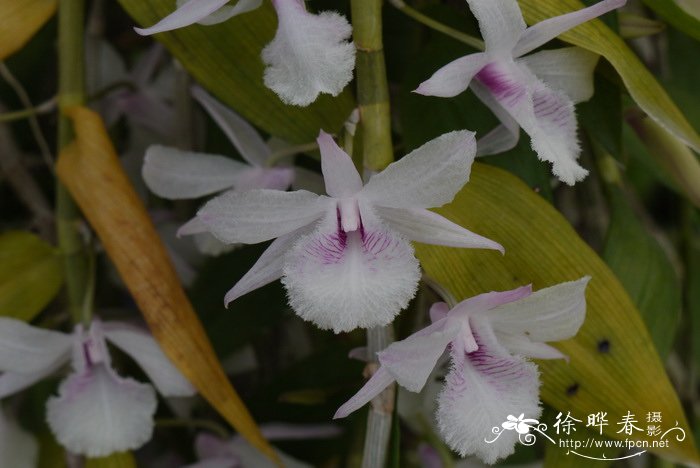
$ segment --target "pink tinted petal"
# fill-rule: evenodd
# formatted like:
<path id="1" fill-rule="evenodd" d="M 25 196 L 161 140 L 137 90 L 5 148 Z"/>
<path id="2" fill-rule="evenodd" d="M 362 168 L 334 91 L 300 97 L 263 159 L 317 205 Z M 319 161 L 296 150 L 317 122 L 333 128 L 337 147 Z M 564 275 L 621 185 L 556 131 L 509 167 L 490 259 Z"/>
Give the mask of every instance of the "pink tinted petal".
<path id="1" fill-rule="evenodd" d="M 361 389 L 349 400 L 338 409 L 332 419 L 344 418 L 363 406 L 379 394 L 394 381 L 393 377 L 384 369 L 380 367 Z"/>
<path id="2" fill-rule="evenodd" d="M 332 197 L 337 198 L 349 197 L 360 191 L 363 186 L 362 180 L 351 158 L 336 144 L 331 135 L 321 131 L 317 139 L 321 154 L 322 162 L 322 170 L 325 182 L 327 194 Z"/>
<path id="3" fill-rule="evenodd" d="M 441 320 L 410 336 L 403 340 L 392 343 L 384 350 L 378 353 L 378 357 L 383 369 L 390 373 L 397 383 L 410 391 L 417 392 L 421 391 L 437 362 L 449 344 L 460 331 L 460 327 L 454 325 L 446 320 Z"/>
<path id="4" fill-rule="evenodd" d="M 432 305 L 429 312 L 430 317 L 432 322 L 436 322 L 447 317 L 449 310 L 450 310 L 448 304 L 444 302 L 437 302 Z"/>
<path id="5" fill-rule="evenodd" d="M 467 0 L 470 9 L 479 22 L 479 27 L 485 42 L 486 50 L 491 53 L 509 54 L 526 28 L 521 12 L 516 0 Z"/>
<path id="6" fill-rule="evenodd" d="M 532 295 L 532 286 L 528 285 L 508 291 L 494 291 L 478 295 L 465 300 L 456 305 L 448 314 L 451 317 L 459 318 L 465 316 L 471 316 L 481 314 L 502 305 L 515 302 Z"/>
<path id="7" fill-rule="evenodd" d="M 467 89 L 472 79 L 488 62 L 490 58 L 486 53 L 477 53 L 462 57 L 453 61 L 439 69 L 427 80 L 421 83 L 414 92 L 425 96 L 452 97 L 461 93 Z"/>
<path id="8" fill-rule="evenodd" d="M 511 356 L 497 341 L 493 333 L 486 324 L 474 319 L 474 334 L 479 350 L 468 354 L 454 350 L 452 368 L 446 378 L 445 386 L 438 399 L 437 419 L 440 432 L 450 447 L 462 456 L 475 455 L 486 463 L 490 464 L 513 453 L 518 434 L 514 431 L 505 431 L 493 444 L 485 442 L 494 438 L 491 429 L 502 425 L 510 415 L 525 413 L 528 417 L 539 418 L 541 411 L 539 404 L 539 382 L 537 366 L 520 358 Z"/>
<path id="9" fill-rule="evenodd" d="M 199 459 L 205 459 L 234 457 L 235 455 L 232 451 L 230 440 L 224 440 L 217 436 L 207 433 L 200 433 L 195 440 L 195 450 L 196 454 Z"/>
<path id="10" fill-rule="evenodd" d="M 527 102 L 528 97 L 528 88 L 529 78 L 513 65 L 506 62 L 491 62 L 482 69 L 475 77 L 488 91 L 493 97 L 498 104 L 508 111 L 522 105 Z"/>
<path id="11" fill-rule="evenodd" d="M 271 153 L 270 149 L 254 128 L 245 120 L 232 110 L 225 106 L 215 99 L 200 87 L 192 87 L 192 96 L 199 102 L 228 138 L 244 159 L 254 166 L 264 167 Z"/>
<path id="12" fill-rule="evenodd" d="M 153 417 L 157 403 L 154 389 L 149 385 L 142 384 L 130 379 L 125 379 L 118 376 L 103 363 L 91 367 L 85 372 L 72 374 L 60 384 L 58 396 L 51 397 L 47 403 L 47 420 L 52 431 L 59 442 L 71 452 L 92 457 L 102 457 L 114 453 L 138 448 L 150 440 L 154 426 Z"/>
<path id="13" fill-rule="evenodd" d="M 412 209 L 386 208 L 379 206 L 375 208 L 378 215 L 391 227 L 413 241 L 435 245 L 444 245 L 452 247 L 469 248 L 479 248 L 497 250 L 504 254 L 504 248 L 498 243 L 470 231 L 427 209 Z"/>
<path id="14" fill-rule="evenodd" d="M 477 140 L 477 156 L 482 156 L 501 153 L 510 150 L 516 146 L 519 140 L 520 134 L 520 127 L 518 123 L 498 102 L 481 82 L 474 80 L 471 85 L 471 88 L 474 93 L 500 120 L 501 124 L 491 131 Z"/>
<path id="15" fill-rule="evenodd" d="M 247 293 L 264 286 L 282 277 L 285 256 L 295 243 L 306 231 L 302 230 L 291 233 L 280 237 L 273 241 L 253 266 L 234 286 L 225 296 L 224 301 L 226 306 L 236 299 Z"/>
<path id="16" fill-rule="evenodd" d="M 193 24 L 205 18 L 226 4 L 229 0 L 190 0 L 153 26 L 146 28 L 133 28 L 139 35 L 149 35 L 185 27 Z"/>
<path id="17" fill-rule="evenodd" d="M 519 57 L 533 50 L 558 36 L 563 33 L 581 24 L 625 5 L 626 0 L 603 0 L 587 8 L 545 20 L 527 28 L 520 38 L 513 51 L 513 57 Z"/>
<path id="18" fill-rule="evenodd" d="M 207 233 L 208 231 L 207 226 L 199 218 L 195 216 L 180 227 L 177 231 L 176 235 L 179 237 L 203 233 Z"/>
<path id="19" fill-rule="evenodd" d="M 366 347 L 358 347 L 350 350 L 348 354 L 348 358 L 358 360 L 364 362 L 369 362 L 370 358 Z"/>
<path id="20" fill-rule="evenodd" d="M 420 275 L 419 267 L 409 243 L 401 236 L 372 221 L 370 212 L 362 211 L 363 230 L 346 233 L 339 227 L 336 213 L 330 213 L 313 233 L 302 237 L 286 258 L 282 281 L 287 290 L 289 303 L 298 315 L 324 329 L 331 329 L 338 333 L 360 327 L 364 328 L 386 325 L 406 306 L 415 293 Z"/>

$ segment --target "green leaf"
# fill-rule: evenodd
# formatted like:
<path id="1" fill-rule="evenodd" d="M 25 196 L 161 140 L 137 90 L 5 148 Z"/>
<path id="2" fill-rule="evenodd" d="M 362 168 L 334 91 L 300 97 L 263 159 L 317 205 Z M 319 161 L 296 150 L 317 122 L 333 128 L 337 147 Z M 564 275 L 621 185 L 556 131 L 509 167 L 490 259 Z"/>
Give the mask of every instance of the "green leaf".
<path id="1" fill-rule="evenodd" d="M 677 4 L 676 0 L 642 0 L 644 4 L 674 27 L 686 34 L 700 41 L 700 20 L 687 12 Z"/>
<path id="2" fill-rule="evenodd" d="M 131 452 L 122 452 L 113 454 L 107 457 L 97 458 L 86 458 L 85 468 L 137 468 L 135 460 Z"/>
<path id="3" fill-rule="evenodd" d="M 682 295 L 680 279 L 667 254 L 634 212 L 626 195 L 619 187 L 615 186 L 610 189 L 609 199 L 611 211 L 611 219 L 608 235 L 602 256 L 608 265 L 619 279 L 638 308 L 650 332 L 659 354 L 664 358 L 669 354 L 679 325 Z"/>
<path id="4" fill-rule="evenodd" d="M 591 413 L 606 411 L 610 420 L 618 420 L 630 410 L 638 415 L 660 410 L 669 424 L 676 420 L 691 435 L 685 415 L 639 312 L 615 275 L 554 208 L 514 176 L 502 170 L 477 163 L 473 169 L 471 180 L 450 205 L 437 211 L 453 221 L 501 243 L 506 249 L 505 257 L 491 251 L 416 245 L 416 252 L 426 273 L 453 294 L 458 300 L 491 290 L 506 290 L 532 282 L 535 290 L 588 275 L 592 278 L 587 290 L 587 319 L 575 338 L 554 344 L 571 360 L 538 361 L 543 379 L 541 398 L 559 411 L 570 411 L 576 418 L 584 420 Z M 668 449 L 649 449 L 669 458 L 696 462 L 700 460 L 691 436 L 681 442 L 672 441 Z M 612 424 L 603 434 L 613 438 L 621 438 Z M 646 434 L 636 433 L 635 437 L 646 439 Z"/>
<path id="5" fill-rule="evenodd" d="M 45 242 L 35 235 L 27 232 L 11 231 L 0 235 L 0 315 L 12 317 L 27 321 L 31 320 L 56 296 L 63 282 L 63 271 L 58 250 Z"/>
<path id="6" fill-rule="evenodd" d="M 700 137 L 655 78 L 622 39 L 599 20 L 592 20 L 558 37 L 562 40 L 599 54 L 606 58 L 618 72 L 632 97 L 642 109 L 664 128 L 693 149 L 700 152 Z M 533 24 L 548 18 L 564 14 L 585 7 L 579 0 L 518 0 L 527 23 Z"/>
<path id="7" fill-rule="evenodd" d="M 305 108 L 285 105 L 277 96 L 263 84 L 263 65 L 260 54 L 265 45 L 273 39 L 276 28 L 276 17 L 270 3 L 265 1 L 262 7 L 214 26 L 195 25 L 160 34 L 156 36 L 199 83 L 255 125 L 269 133 L 293 143 L 304 143 L 314 140 L 321 128 L 331 132 L 338 131 L 354 106 L 354 101 L 347 89 L 336 98 L 324 94 L 313 104 Z M 175 4 L 174 0 L 120 0 L 121 4 L 139 24 L 150 26 L 173 11 Z"/>

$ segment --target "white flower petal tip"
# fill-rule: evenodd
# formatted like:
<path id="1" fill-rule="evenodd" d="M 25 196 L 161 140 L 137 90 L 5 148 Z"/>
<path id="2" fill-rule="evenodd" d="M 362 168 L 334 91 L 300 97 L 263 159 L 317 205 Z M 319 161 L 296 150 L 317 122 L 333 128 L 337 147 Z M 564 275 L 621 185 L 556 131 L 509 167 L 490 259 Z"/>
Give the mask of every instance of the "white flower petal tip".
<path id="1" fill-rule="evenodd" d="M 190 0 L 180 5 L 173 13 L 164 18 L 153 26 L 146 28 L 141 28 L 135 27 L 134 30 L 141 35 L 150 35 L 189 26 L 200 21 L 221 8 L 229 1 L 227 0 Z"/>
<path id="2" fill-rule="evenodd" d="M 409 243 L 399 235 L 380 227 L 347 233 L 334 226 L 329 228 L 326 224 L 315 232 L 300 239 L 288 256 L 284 267 L 282 281 L 287 290 L 289 302 L 298 315 L 324 329 L 330 329 L 337 333 L 350 331 L 358 327 L 367 328 L 387 325 L 405 307 L 415 294 L 420 276 L 420 270 Z"/>
<path id="3" fill-rule="evenodd" d="M 92 457 L 102 457 L 114 453 L 138 448 L 150 440 L 154 426 L 153 417 L 157 403 L 154 389 L 149 385 L 139 383 L 131 379 L 120 378 L 104 364 L 93 365 L 87 372 L 72 374 L 59 386 L 59 396 L 50 398 L 47 403 L 47 421 L 57 440 L 71 452 Z"/>
<path id="4" fill-rule="evenodd" d="M 312 103 L 321 92 L 337 96 L 351 80 L 355 63 L 355 45 L 349 41 L 353 29 L 344 17 L 334 12 L 323 12 L 319 14 L 312 14 L 306 11 L 302 0 L 274 0 L 273 4 L 278 14 L 278 30 L 273 40 L 263 50 L 262 57 L 266 67 L 264 78 L 265 85 L 277 93 L 284 103 L 300 106 L 306 106 Z"/>

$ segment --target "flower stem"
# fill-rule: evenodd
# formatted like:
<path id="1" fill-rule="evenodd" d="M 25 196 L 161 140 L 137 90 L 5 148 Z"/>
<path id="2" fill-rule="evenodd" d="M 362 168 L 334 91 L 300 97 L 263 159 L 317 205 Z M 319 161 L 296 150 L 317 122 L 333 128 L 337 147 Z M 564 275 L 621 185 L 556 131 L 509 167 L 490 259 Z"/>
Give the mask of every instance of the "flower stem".
<path id="1" fill-rule="evenodd" d="M 393 161 L 393 150 L 391 138 L 391 126 L 389 96 L 382 38 L 382 0 L 351 0 L 351 7 L 353 26 L 353 36 L 357 51 L 356 59 L 357 95 L 360 117 L 359 121 L 362 137 L 364 168 L 371 171 L 381 171 Z"/>
<path id="2" fill-rule="evenodd" d="M 357 51 L 356 61 L 357 93 L 363 164 L 366 173 L 381 171 L 394 160 L 391 133 L 390 105 L 382 36 L 382 0 L 351 0 L 351 11 L 353 23 L 353 36 Z M 372 400 L 367 423 L 362 464 L 363 468 L 376 468 L 384 466 L 387 456 L 390 438 L 395 395 L 395 386 L 393 384 Z M 367 350 L 370 361 L 367 366 L 371 373 L 377 369 L 376 353 L 387 347 L 393 340 L 393 328 L 390 325 L 367 330 Z"/>
<path id="3" fill-rule="evenodd" d="M 457 30 L 427 16 L 415 9 L 409 6 L 402 0 L 389 0 L 390 4 L 408 16 L 430 28 L 478 50 L 485 50 L 485 43 L 480 39 Z"/>
<path id="4" fill-rule="evenodd" d="M 57 234 L 59 247 L 63 253 L 69 311 L 75 323 L 83 322 L 86 318 L 84 308 L 89 273 L 85 242 L 80 231 L 81 221 L 80 213 L 66 188 L 57 179 L 56 208 Z M 59 109 L 84 104 L 84 51 L 83 46 L 84 24 L 84 0 L 59 0 L 59 30 L 58 34 L 59 52 Z M 74 137 L 71 121 L 60 113 L 58 125 L 58 147 L 59 151 L 68 145 Z"/>

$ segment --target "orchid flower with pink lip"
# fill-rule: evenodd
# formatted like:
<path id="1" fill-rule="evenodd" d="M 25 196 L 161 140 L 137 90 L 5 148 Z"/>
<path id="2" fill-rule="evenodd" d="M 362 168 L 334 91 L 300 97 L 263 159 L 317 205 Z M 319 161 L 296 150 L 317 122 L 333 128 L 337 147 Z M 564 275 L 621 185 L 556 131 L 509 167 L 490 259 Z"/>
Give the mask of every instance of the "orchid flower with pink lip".
<path id="1" fill-rule="evenodd" d="M 307 11 L 303 0 L 272 0 L 278 19 L 278 28 L 275 36 L 262 52 L 262 58 L 266 66 L 264 77 L 265 85 L 276 93 L 284 103 L 305 107 L 315 101 L 319 94 L 326 93 L 336 97 L 352 79 L 355 62 L 355 46 L 350 40 L 352 29 L 347 20 L 338 13 L 326 11 L 316 14 Z M 225 21 L 234 16 L 259 8 L 261 0 L 239 0 L 235 6 L 227 6 L 228 0 L 190 0 L 185 2 L 178 1 L 177 10 L 150 28 L 134 28 L 139 34 L 148 35 L 196 24 L 215 24 Z"/>
<path id="2" fill-rule="evenodd" d="M 463 301 L 450 310 L 446 303 L 437 303 L 429 310 L 433 324 L 401 341 L 393 343 L 377 355 L 381 366 L 360 391 L 337 410 L 335 418 L 345 417 L 361 407 L 395 381 L 409 391 L 420 392 L 438 360 L 448 348 L 451 359 L 451 367 L 437 402 L 437 420 L 440 433 L 450 447 L 463 456 L 474 454 L 487 463 L 491 463 L 512 453 L 518 436 L 517 431 L 507 431 L 491 444 L 484 440 L 512 414 L 521 414 L 538 419 L 542 411 L 539 405 L 539 373 L 536 365 L 526 358 L 547 359 L 566 358 L 563 354 L 544 342 L 568 339 L 577 333 L 585 318 L 585 289 L 590 277 L 585 277 L 576 281 L 564 283 L 532 293 L 530 285 L 505 292 L 490 292 Z"/>
<path id="3" fill-rule="evenodd" d="M 227 193 L 208 202 L 197 214 L 198 221 L 223 242 L 253 244 L 275 239 L 253 267 L 225 296 L 226 304 L 245 294 L 280 278 L 287 289 L 289 303 L 298 315 L 322 328 L 339 332 L 386 325 L 406 306 L 415 293 L 420 276 L 419 266 L 409 240 L 445 246 L 504 250 L 499 244 L 469 231 L 428 210 L 449 203 L 468 180 L 475 152 L 474 133 L 466 131 L 458 131 L 445 134 L 427 143 L 372 177 L 365 186 L 349 156 L 323 131 L 318 138 L 327 196 L 320 196 L 306 191 L 286 192 L 263 190 Z"/>
<path id="4" fill-rule="evenodd" d="M 195 389 L 170 362 L 150 335 L 142 329 L 123 323 L 93 321 L 89 328 L 77 325 L 73 333 L 69 334 L 33 327 L 19 320 L 1 317 L 0 325 L 0 398 L 16 393 L 51 375 L 70 362 L 73 370 L 60 384 L 57 396 L 52 396 L 47 402 L 47 421 L 57 440 L 71 452 L 92 457 L 106 456 L 112 453 L 138 448 L 150 440 L 154 425 L 153 417 L 157 403 L 154 385 L 162 395 L 174 397 L 194 395 Z M 136 361 L 152 381 L 154 386 L 119 376 L 112 367 L 106 341 L 112 343 Z"/>
<path id="5" fill-rule="evenodd" d="M 516 0 L 466 0 L 477 19 L 485 42 L 486 51 L 462 57 L 443 67 L 416 89 L 416 93 L 429 96 L 452 97 L 470 88 L 483 103 L 492 110 L 502 123 L 479 141 L 479 155 L 500 153 L 511 149 L 517 144 L 521 126 L 531 138 L 532 147 L 540 159 L 552 163 L 554 175 L 569 185 L 581 180 L 589 173 L 576 162 L 580 154 L 574 104 L 589 99 L 593 93 L 592 75 L 599 56 L 581 49 L 569 48 L 543 51 L 524 57 L 522 56 L 572 28 L 624 5 L 627 0 L 605 0 L 587 8 L 540 22 L 527 28 Z"/>
<path id="6" fill-rule="evenodd" d="M 273 468 L 277 465 L 238 435 L 226 440 L 207 433 L 203 433 L 197 436 L 195 443 L 195 449 L 199 462 L 189 465 L 183 468 Z M 338 426 L 330 425 L 311 425 L 268 423 L 260 426 L 261 433 L 268 441 L 283 440 L 295 440 L 324 439 L 338 436 L 342 432 Z M 277 453 L 285 468 L 311 468 L 310 464 L 299 461 L 278 450 Z"/>
<path id="7" fill-rule="evenodd" d="M 238 115 L 220 103 L 200 88 L 194 87 L 192 94 L 218 125 L 226 135 L 246 162 L 241 162 L 224 156 L 196 153 L 159 145 L 151 145 L 146 152 L 142 170 L 142 176 L 148 188 L 158 196 L 168 199 L 181 199 L 196 198 L 217 193 L 226 190 L 238 190 L 263 189 L 286 190 L 291 185 L 309 181 L 318 177 L 315 173 L 291 166 L 275 166 L 271 164 L 272 150 L 269 144 L 262 139 L 254 128 Z M 229 250 L 210 235 L 201 223 L 194 219 L 181 228 L 178 235 L 194 235 L 197 246 L 203 253 L 217 255 Z"/>

